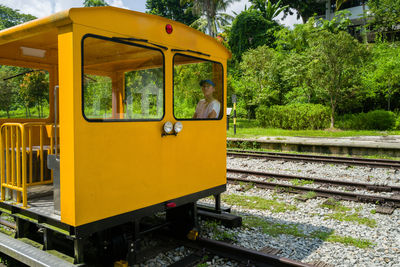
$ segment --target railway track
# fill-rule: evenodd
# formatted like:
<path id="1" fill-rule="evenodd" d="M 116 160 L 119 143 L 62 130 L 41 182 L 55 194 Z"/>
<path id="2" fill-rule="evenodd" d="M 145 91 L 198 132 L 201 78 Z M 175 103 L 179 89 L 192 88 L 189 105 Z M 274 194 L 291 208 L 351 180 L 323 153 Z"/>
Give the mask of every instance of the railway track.
<path id="1" fill-rule="evenodd" d="M 314 162 L 336 164 L 354 165 L 361 166 L 366 166 L 376 168 L 376 167 L 383 168 L 389 168 L 400 169 L 400 161 L 396 160 L 378 159 L 373 159 L 350 157 L 324 156 L 320 155 L 295 154 L 272 152 L 259 151 L 239 150 L 230 149 L 226 152 L 228 156 L 239 157 L 249 157 L 262 158 L 270 160 L 298 161 L 309 162 Z"/>
<path id="2" fill-rule="evenodd" d="M 260 188 L 273 189 L 280 189 L 292 193 L 300 193 L 315 192 L 316 196 L 325 197 L 333 197 L 345 200 L 378 204 L 385 205 L 395 208 L 400 208 L 400 186 L 393 186 L 377 185 L 360 183 L 325 179 L 291 175 L 261 172 L 255 171 L 231 169 L 227 168 L 227 173 L 244 175 L 248 176 L 252 175 L 253 176 L 263 177 L 266 179 L 270 178 L 287 181 L 294 180 L 313 181 L 313 183 L 332 185 L 343 186 L 347 188 L 360 188 L 377 192 L 392 192 L 399 195 L 399 197 L 395 196 L 390 197 L 386 196 L 365 194 L 359 194 L 350 192 L 333 190 L 295 185 L 275 182 L 266 180 L 262 181 L 252 179 L 237 177 L 233 177 L 227 176 L 228 182 L 235 183 L 243 182 L 247 183 L 251 183 Z"/>
<path id="3" fill-rule="evenodd" d="M 195 266 L 202 262 L 205 255 L 209 254 L 231 259 L 239 262 L 245 264 L 244 266 L 260 266 L 271 267 L 275 266 L 290 267 L 312 267 L 312 265 L 277 256 L 272 254 L 269 254 L 245 248 L 219 241 L 206 238 L 199 237 L 195 242 L 185 242 L 185 246 L 195 249 L 195 251 L 182 259 L 181 260 L 170 265 L 170 267 Z"/>

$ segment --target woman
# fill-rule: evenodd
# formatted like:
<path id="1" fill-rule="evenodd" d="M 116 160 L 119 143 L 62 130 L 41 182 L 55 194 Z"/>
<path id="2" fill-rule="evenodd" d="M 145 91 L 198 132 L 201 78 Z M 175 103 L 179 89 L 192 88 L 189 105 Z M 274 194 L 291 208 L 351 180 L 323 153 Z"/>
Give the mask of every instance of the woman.
<path id="1" fill-rule="evenodd" d="M 214 118 L 218 118 L 220 110 L 220 102 L 213 97 L 213 93 L 215 92 L 215 85 L 213 81 L 206 79 L 208 80 L 202 80 L 200 83 L 201 88 L 204 95 L 204 99 L 202 99 L 198 102 L 195 113 L 194 112 L 193 118 L 200 119 Z"/>

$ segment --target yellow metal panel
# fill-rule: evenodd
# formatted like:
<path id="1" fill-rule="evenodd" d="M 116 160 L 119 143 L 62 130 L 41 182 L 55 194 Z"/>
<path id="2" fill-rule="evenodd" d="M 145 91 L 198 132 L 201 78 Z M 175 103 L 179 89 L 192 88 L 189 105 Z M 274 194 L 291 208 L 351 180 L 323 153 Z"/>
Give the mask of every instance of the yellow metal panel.
<path id="1" fill-rule="evenodd" d="M 79 47 L 74 39 L 74 34 L 67 28 L 60 32 L 58 39 L 59 45 L 59 99 L 61 99 L 59 104 L 60 122 L 60 141 L 60 149 L 62 153 L 60 160 L 60 183 L 61 221 L 71 225 L 76 225 L 75 212 L 76 203 L 75 194 L 75 124 L 75 117 L 79 116 L 73 113 L 78 111 L 79 101 L 75 103 L 75 94 L 79 91 L 73 89 L 79 87 L 80 76 L 79 63 L 80 65 L 79 54 Z"/>
<path id="2" fill-rule="evenodd" d="M 71 23 L 69 16 L 69 10 L 64 10 L 66 11 L 59 12 L 47 17 L 42 18 L 27 22 L 4 30 L 0 32 L 0 45 L 13 41 L 24 39 L 31 37 L 36 35 Z"/>
<path id="3" fill-rule="evenodd" d="M 81 110 L 81 99 L 75 98 L 74 113 L 74 145 L 75 149 L 74 162 L 75 195 L 76 199 L 76 225 L 80 225 L 138 209 L 179 197 L 194 193 L 227 183 L 225 174 L 226 158 L 225 142 L 226 138 L 226 120 L 210 121 L 183 121 L 184 130 L 176 136 L 161 137 L 163 123 L 167 121 L 175 122 L 172 113 L 172 53 L 168 51 L 165 55 L 165 81 L 165 116 L 162 121 L 150 122 L 88 122 L 83 118 Z M 80 45 L 80 40 L 89 28 L 78 25 L 74 28 L 74 45 Z M 74 79 L 74 94 L 81 96 L 81 83 Z M 90 33 L 104 35 L 111 34 L 95 29 L 89 29 Z M 65 156 L 65 152 L 62 147 L 62 160 Z M 79 59 L 74 62 L 80 68 Z"/>
<path id="4" fill-rule="evenodd" d="M 75 23 L 98 29 L 120 34 L 120 37 L 133 37 L 150 40 L 155 43 L 167 45 L 173 48 L 191 49 L 215 55 L 221 58 L 228 58 L 232 55 L 225 47 L 213 38 L 198 31 L 186 25 L 158 16 L 112 7 L 96 7 L 92 8 L 74 8 L 70 9 L 70 18 Z M 170 24 L 174 27 L 172 34 L 167 34 L 165 28 L 166 24 Z"/>
<path id="5" fill-rule="evenodd" d="M 225 71 L 224 77 L 226 82 L 226 60 L 231 54 L 214 39 L 184 25 L 156 16 L 110 7 L 71 9 L 51 16 L 11 28 L 0 32 L 0 46 L 5 47 L 9 44 L 14 50 L 13 56 L 2 60 L 22 64 L 35 64 L 46 67 L 53 73 L 58 71 L 54 64 L 59 64 L 59 95 L 61 156 L 60 179 L 61 193 L 61 221 L 74 226 L 80 225 L 144 207 L 225 184 L 225 172 L 226 150 L 225 146 L 226 130 L 225 118 L 217 121 L 183 121 L 183 131 L 176 136 L 161 137 L 162 125 L 167 121 L 175 122 L 172 113 L 172 48 L 197 50 L 212 55 L 206 59 L 222 61 Z M 162 121 L 148 122 L 124 122 L 90 123 L 82 117 L 81 80 L 81 39 L 87 33 L 97 34 L 111 37 L 116 36 L 148 39 L 155 43 L 169 46 L 169 50 L 165 52 L 165 116 Z M 49 60 L 26 61 L 18 55 L 18 46 L 25 44 L 40 44 L 41 38 L 47 37 L 53 41 L 58 26 L 58 63 L 53 55 Z M 175 29 L 171 35 L 166 34 L 164 26 L 168 23 Z M 51 95 L 54 84 L 58 81 L 54 78 L 51 82 Z M 54 40 L 48 49 L 55 49 Z M 114 105 L 121 105 L 121 98 Z M 223 92 L 226 97 L 226 84 Z M 114 94 L 121 93 L 115 89 Z"/>

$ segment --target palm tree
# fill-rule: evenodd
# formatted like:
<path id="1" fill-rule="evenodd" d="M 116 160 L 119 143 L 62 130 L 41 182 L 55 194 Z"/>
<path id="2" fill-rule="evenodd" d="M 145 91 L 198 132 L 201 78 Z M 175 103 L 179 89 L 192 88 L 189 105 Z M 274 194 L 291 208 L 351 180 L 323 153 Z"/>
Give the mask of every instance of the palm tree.
<path id="1" fill-rule="evenodd" d="M 338 11 L 340 9 L 341 5 L 348 1 L 349 0 L 336 0 L 336 11 Z"/>
<path id="2" fill-rule="evenodd" d="M 240 0 L 181 0 L 181 5 L 189 2 L 193 2 L 193 12 L 194 14 L 202 16 L 199 20 L 194 22 L 192 25 L 194 26 L 198 25 L 202 25 L 204 30 L 205 23 L 205 19 L 207 22 L 206 26 L 209 36 L 216 37 L 218 29 L 222 26 L 226 25 L 229 21 L 233 19 L 233 17 L 227 14 L 222 13 L 221 11 L 226 11 L 226 9 L 230 4 Z"/>
<path id="3" fill-rule="evenodd" d="M 91 7 L 104 6 L 108 6 L 108 3 L 104 0 L 84 0 L 84 4 L 83 2 L 84 7 Z"/>
<path id="4" fill-rule="evenodd" d="M 253 0 L 252 3 L 253 3 L 251 7 L 253 9 L 257 9 L 261 11 L 264 18 L 267 20 L 271 21 L 276 17 L 283 11 L 289 7 L 288 5 L 281 7 L 280 8 L 281 2 L 281 0 L 279 0 L 276 4 L 272 4 L 272 2 L 268 0 Z"/>

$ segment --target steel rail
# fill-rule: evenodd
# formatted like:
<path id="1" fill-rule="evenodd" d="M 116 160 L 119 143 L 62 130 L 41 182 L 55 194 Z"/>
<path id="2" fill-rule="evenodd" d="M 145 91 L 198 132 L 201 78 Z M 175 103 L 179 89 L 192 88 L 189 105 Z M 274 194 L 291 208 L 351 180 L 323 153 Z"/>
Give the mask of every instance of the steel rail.
<path id="1" fill-rule="evenodd" d="M 340 164 L 353 165 L 375 167 L 400 169 L 400 161 L 394 160 L 378 159 L 350 158 L 346 157 L 328 156 L 311 155 L 301 154 L 293 154 L 272 152 L 256 151 L 234 150 L 228 150 L 227 153 L 228 156 L 244 157 L 252 157 L 269 159 L 274 160 L 290 160 L 295 161 L 316 162 L 327 163 Z"/>
<path id="2" fill-rule="evenodd" d="M 227 172 L 233 173 L 237 173 L 249 175 L 259 176 L 272 178 L 284 180 L 293 180 L 297 179 L 307 181 L 311 181 L 315 183 L 322 184 L 327 184 L 343 186 L 360 188 L 372 191 L 381 192 L 400 192 L 400 186 L 391 186 L 365 183 L 344 181 L 345 180 L 336 180 L 320 178 L 309 177 L 294 175 L 274 173 L 270 173 L 257 171 L 238 169 L 227 168 Z"/>
<path id="3" fill-rule="evenodd" d="M 188 243 L 188 246 L 194 248 L 204 250 L 211 254 L 217 255 L 221 257 L 228 258 L 241 262 L 247 263 L 247 266 L 274 266 L 287 267 L 291 266 L 300 267 L 312 267 L 312 265 L 308 264 L 282 257 L 253 250 L 219 241 L 201 237 L 200 237 L 195 241 Z"/>
<path id="4" fill-rule="evenodd" d="M 273 189 L 277 189 L 281 188 L 285 190 L 290 193 L 304 193 L 312 191 L 316 193 L 316 196 L 323 197 L 331 197 L 333 196 L 340 199 L 358 202 L 380 204 L 386 204 L 393 207 L 400 208 L 400 198 L 381 196 L 374 195 L 360 194 L 348 192 L 338 191 L 316 188 L 289 185 L 271 182 L 267 182 L 240 178 L 227 177 L 228 182 L 240 182 L 251 183 L 260 188 Z"/>

